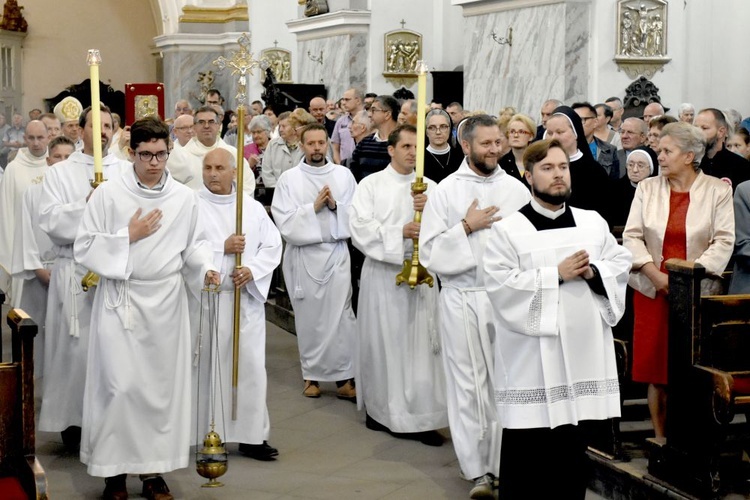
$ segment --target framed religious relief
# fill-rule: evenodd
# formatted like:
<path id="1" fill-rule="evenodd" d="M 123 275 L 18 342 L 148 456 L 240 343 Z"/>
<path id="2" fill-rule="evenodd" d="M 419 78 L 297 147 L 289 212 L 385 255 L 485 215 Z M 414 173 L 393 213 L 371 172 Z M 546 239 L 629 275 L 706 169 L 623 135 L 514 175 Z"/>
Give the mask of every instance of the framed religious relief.
<path id="1" fill-rule="evenodd" d="M 285 49 L 275 47 L 271 48 L 263 49 L 260 54 L 260 59 L 261 63 L 265 62 L 271 70 L 279 83 L 293 83 L 292 76 L 291 53 L 290 51 Z M 261 77 L 262 79 L 265 73 L 261 73 Z"/>
<path id="2" fill-rule="evenodd" d="M 125 121 L 124 125 L 129 126 L 137 120 L 150 116 L 159 116 L 162 120 L 166 119 L 164 107 L 164 83 L 127 83 L 125 87 Z"/>
<path id="3" fill-rule="evenodd" d="M 404 80 L 416 79 L 418 75 L 417 70 L 417 62 L 422 59 L 422 34 L 411 30 L 402 29 L 387 32 L 384 37 L 384 69 L 383 76 L 389 79 Z"/>
<path id="4" fill-rule="evenodd" d="M 617 5 L 617 13 L 616 28 L 617 38 L 615 60 L 620 69 L 624 70 L 632 79 L 642 75 L 651 78 L 655 72 L 671 60 L 667 55 L 667 2 L 663 0 L 618 0 Z"/>

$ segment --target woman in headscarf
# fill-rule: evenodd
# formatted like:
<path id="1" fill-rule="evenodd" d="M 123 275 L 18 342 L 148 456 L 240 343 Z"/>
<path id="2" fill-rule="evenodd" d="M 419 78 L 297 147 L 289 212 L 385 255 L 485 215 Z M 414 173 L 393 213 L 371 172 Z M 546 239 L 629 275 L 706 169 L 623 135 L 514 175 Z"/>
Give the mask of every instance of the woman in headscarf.
<path id="1" fill-rule="evenodd" d="M 426 116 L 426 134 L 428 142 L 424 159 L 424 176 L 438 183 L 446 177 L 457 170 L 463 160 L 464 155 L 460 148 L 452 146 L 449 141 L 452 128 L 452 122 L 448 113 L 441 109 L 431 109 Z"/>
<path id="2" fill-rule="evenodd" d="M 616 203 L 612 213 L 613 217 L 612 222 L 614 226 L 624 226 L 627 220 L 638 183 L 647 178 L 656 175 L 657 171 L 658 160 L 654 151 L 645 146 L 640 146 L 632 151 L 627 157 L 626 162 L 626 175 L 616 181 L 614 191 L 614 196 Z"/>
<path id="3" fill-rule="evenodd" d="M 546 126 L 545 139 L 558 139 L 570 158 L 571 196 L 568 202 L 570 206 L 583 209 L 594 210 L 611 223 L 611 214 L 607 204 L 609 199 L 610 183 L 605 170 L 595 161 L 585 137 L 581 120 L 577 113 L 571 108 L 567 106 L 558 106 L 548 120 Z"/>

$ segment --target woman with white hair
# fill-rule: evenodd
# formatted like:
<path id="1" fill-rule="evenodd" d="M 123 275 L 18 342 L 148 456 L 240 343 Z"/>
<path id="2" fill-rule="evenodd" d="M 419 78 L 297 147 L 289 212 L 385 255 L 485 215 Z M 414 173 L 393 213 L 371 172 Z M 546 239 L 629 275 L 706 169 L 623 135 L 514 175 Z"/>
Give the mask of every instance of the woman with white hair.
<path id="1" fill-rule="evenodd" d="M 623 235 L 623 245 L 633 254 L 633 264 L 629 283 L 636 291 L 634 298 L 633 364 L 632 377 L 634 381 L 648 383 L 648 404 L 657 439 L 665 437 L 667 387 L 668 319 L 668 276 L 664 263 L 671 258 L 677 258 L 701 264 L 712 278 L 721 276 L 732 254 L 735 238 L 735 227 L 732 192 L 731 186 L 719 179 L 706 174 L 698 167 L 705 152 L 705 143 L 701 130 L 686 123 L 669 123 L 663 128 L 660 140 L 659 175 L 642 181 L 638 185 Z"/>
<path id="2" fill-rule="evenodd" d="M 679 121 L 687 123 L 691 125 L 693 124 L 695 116 L 695 109 L 693 105 L 689 103 L 682 103 L 678 108 L 678 117 Z"/>
<path id="3" fill-rule="evenodd" d="M 253 117 L 248 126 L 248 130 L 252 138 L 252 142 L 245 146 L 243 155 L 247 159 L 250 167 L 258 178 L 262 161 L 263 155 L 270 140 L 273 127 L 270 120 L 264 115 L 257 115 Z"/>

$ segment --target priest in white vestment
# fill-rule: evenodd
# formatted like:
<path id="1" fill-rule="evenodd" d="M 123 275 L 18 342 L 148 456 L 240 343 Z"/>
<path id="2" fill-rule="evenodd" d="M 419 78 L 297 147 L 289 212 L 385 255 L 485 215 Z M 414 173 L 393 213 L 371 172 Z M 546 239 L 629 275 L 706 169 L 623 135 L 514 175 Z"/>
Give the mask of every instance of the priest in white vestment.
<path id="1" fill-rule="evenodd" d="M 200 410 L 197 438 L 201 439 L 209 429 L 210 408 L 215 408 L 216 430 L 225 442 L 240 443 L 239 451 L 257 460 L 274 460 L 279 451 L 269 445 L 270 423 L 266 401 L 267 377 L 265 366 L 266 334 L 265 305 L 274 269 L 281 263 L 282 243 L 280 234 L 261 204 L 245 193 L 243 203 L 243 228 L 240 234 L 236 234 L 236 186 L 234 182 L 236 169 L 232 155 L 222 148 L 208 153 L 204 159 L 203 177 L 205 186 L 199 192 L 199 219 L 212 250 L 214 264 L 221 274 L 221 291 L 219 295 L 218 344 L 208 328 L 209 306 L 204 303 L 204 323 L 201 331 L 200 325 L 193 325 L 193 330 L 202 333 L 197 340 L 200 351 L 200 368 L 193 370 L 195 380 L 200 384 L 198 406 Z M 231 420 L 233 333 L 234 329 L 233 312 L 235 293 L 240 293 L 240 343 L 237 400 L 237 420 Z M 238 271 L 235 260 L 236 254 L 242 254 L 242 266 Z M 213 380 L 217 373 L 214 368 L 218 361 L 220 381 Z"/>
<path id="2" fill-rule="evenodd" d="M 93 131 L 90 108 L 82 116 L 84 149 L 76 152 L 45 174 L 39 206 L 39 225 L 48 235 L 54 245 L 55 260 L 49 286 L 45 339 L 45 373 L 38 429 L 47 432 L 63 432 L 63 440 L 70 448 L 77 449 L 82 419 L 83 397 L 88 347 L 90 316 L 94 293 L 82 291 L 81 280 L 88 270 L 73 260 L 73 244 L 88 198 L 92 192 L 90 181 L 94 178 Z M 122 167 L 127 164 L 107 153 L 112 131 L 112 120 L 108 109 L 103 108 L 101 115 L 103 167 L 104 179 L 111 179 L 120 175 Z"/>
<path id="3" fill-rule="evenodd" d="M 13 250 L 14 246 L 15 227 L 20 213 L 24 193 L 28 187 L 34 184 L 40 184 L 48 167 L 46 159 L 49 139 L 45 124 L 38 120 L 33 120 L 26 125 L 24 137 L 26 147 L 19 149 L 14 159 L 6 166 L 2 184 L 0 186 L 0 243 L 0 289 L 8 291 L 14 307 L 19 307 L 17 297 L 20 297 L 22 280 L 13 280 L 12 288 L 8 286 L 10 282 Z"/>
<path id="4" fill-rule="evenodd" d="M 204 106 L 197 110 L 194 119 L 195 136 L 182 147 L 173 150 L 167 163 L 167 167 L 174 179 L 194 190 L 200 190 L 203 186 L 202 172 L 203 164 L 203 159 L 208 152 L 217 148 L 222 148 L 232 153 L 236 161 L 237 150 L 224 142 L 218 134 L 221 123 L 220 117 L 215 109 L 209 106 Z M 243 190 L 253 198 L 255 189 L 255 179 L 247 161 L 243 157 L 244 173 L 244 182 Z"/>
<path id="5" fill-rule="evenodd" d="M 39 226 L 39 203 L 42 192 L 42 182 L 31 185 L 24 193 L 20 213 L 17 218 L 15 229 L 13 256 L 11 269 L 14 280 L 22 281 L 23 285 L 19 287 L 20 292 L 14 299 L 14 306 L 22 309 L 38 324 L 38 332 L 34 340 L 34 370 L 36 379 L 43 375 L 44 346 L 48 291 L 51 275 L 51 270 L 55 257 L 54 246 L 49 237 Z M 45 160 L 49 167 L 67 159 L 75 150 L 75 144 L 66 137 L 55 137 L 49 144 L 49 153 Z"/>
<path id="6" fill-rule="evenodd" d="M 337 382 L 337 398 L 354 400 L 357 394 L 354 386 L 355 318 L 351 304 L 350 258 L 346 240 L 350 237 L 349 228 L 349 209 L 356 186 L 355 180 L 347 168 L 326 161 L 328 138 L 324 126 L 316 123 L 305 126 L 300 146 L 304 154 L 304 160 L 296 167 L 282 173 L 276 186 L 272 204 L 272 214 L 286 244 L 283 262 L 283 274 L 294 312 L 304 387 L 303 394 L 308 397 L 319 397 L 321 393 L 319 382 Z"/>
<path id="7" fill-rule="evenodd" d="M 624 312 L 626 287 L 632 259 L 630 252 L 618 244 L 609 231 L 607 222 L 595 211 L 572 208 L 566 202 L 570 195 L 569 158 L 559 141 L 534 142 L 524 153 L 525 176 L 532 189 L 533 200 L 517 212 L 494 224 L 490 232 L 484 256 L 485 282 L 496 320 L 496 347 L 495 398 L 503 431 L 500 470 L 500 499 L 549 498 L 584 499 L 586 490 L 586 447 L 597 427 L 603 427 L 607 419 L 620 416 L 619 391 L 611 327 L 617 323 Z"/>
<path id="8" fill-rule="evenodd" d="M 366 425 L 371 429 L 388 431 L 399 437 L 415 439 L 432 446 L 442 446 L 443 439 L 435 430 L 448 426 L 445 378 L 441 356 L 437 318 L 437 286 L 418 285 L 414 291 L 405 285 L 396 286 L 396 276 L 401 270 L 404 259 L 411 259 L 413 246 L 412 239 L 419 236 L 419 224 L 413 222 L 414 210 L 421 210 L 428 196 L 436 187 L 430 179 L 424 179 L 428 186 L 427 194 L 412 196 L 411 185 L 415 180 L 416 146 L 416 131 L 411 125 L 398 126 L 388 137 L 388 146 L 391 162 L 384 170 L 367 176 L 357 187 L 350 216 L 352 242 L 365 256 L 360 282 L 357 328 L 359 345 L 358 387 L 359 402 L 366 410 Z"/>
<path id="9" fill-rule="evenodd" d="M 185 266 L 189 275 L 205 276 L 205 281 L 218 285 L 219 279 L 209 246 L 198 223 L 198 198 L 194 192 L 174 180 L 165 168 L 168 155 L 168 125 L 157 118 L 151 117 L 136 121 L 131 128 L 131 147 L 134 163 L 95 190 L 86 207 L 74 245 L 76 261 L 100 275 L 92 309 L 90 343 L 84 401 L 84 418 L 81 445 L 81 459 L 90 475 L 106 478 L 105 498 L 124 491 L 126 474 L 146 474 L 143 484 L 144 497 L 156 493 L 168 495 L 169 490 L 161 477 L 153 475 L 187 467 L 189 463 L 191 404 L 191 343 L 187 294 L 182 272 Z"/>
<path id="10" fill-rule="evenodd" d="M 486 115 L 476 115 L 463 122 L 461 143 L 466 156 L 459 169 L 442 181 L 428 198 L 420 232 L 420 260 L 425 267 L 439 276 L 442 287 L 440 294 L 440 329 L 447 388 L 449 417 L 452 441 L 464 476 L 476 482 L 469 498 L 492 498 L 494 477 L 499 469 L 501 425 L 497 418 L 492 380 L 494 364 L 494 326 L 491 306 L 484 287 L 483 257 L 490 226 L 528 203 L 531 198 L 527 187 L 498 167 L 502 136 L 496 120 Z"/>

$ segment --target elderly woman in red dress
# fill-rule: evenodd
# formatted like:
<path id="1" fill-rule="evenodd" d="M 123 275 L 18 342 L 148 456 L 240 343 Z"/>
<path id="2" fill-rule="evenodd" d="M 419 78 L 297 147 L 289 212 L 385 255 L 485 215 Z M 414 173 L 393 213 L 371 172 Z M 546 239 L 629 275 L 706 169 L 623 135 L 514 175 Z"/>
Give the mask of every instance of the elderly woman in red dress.
<path id="1" fill-rule="evenodd" d="M 723 272 L 732 254 L 734 242 L 734 220 L 732 190 L 729 185 L 718 179 L 704 174 L 698 167 L 705 151 L 705 144 L 700 129 L 685 123 L 672 123 L 663 127 L 659 144 L 661 151 L 658 157 L 660 172 L 659 176 L 646 179 L 639 183 L 623 235 L 623 245 L 633 253 L 633 265 L 630 284 L 636 291 L 634 298 L 635 317 L 633 343 L 633 380 L 649 383 L 648 396 L 649 409 L 657 438 L 665 438 L 667 383 L 668 305 L 668 278 L 664 263 L 672 257 L 695 262 L 706 268 L 708 274 L 717 277 Z"/>

